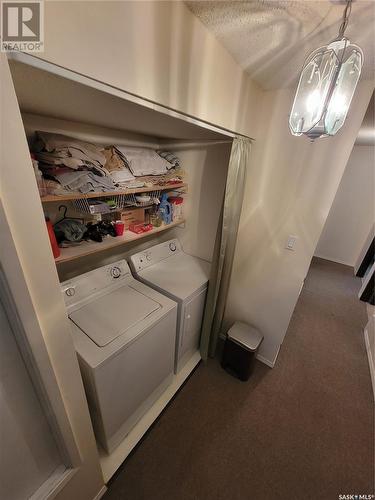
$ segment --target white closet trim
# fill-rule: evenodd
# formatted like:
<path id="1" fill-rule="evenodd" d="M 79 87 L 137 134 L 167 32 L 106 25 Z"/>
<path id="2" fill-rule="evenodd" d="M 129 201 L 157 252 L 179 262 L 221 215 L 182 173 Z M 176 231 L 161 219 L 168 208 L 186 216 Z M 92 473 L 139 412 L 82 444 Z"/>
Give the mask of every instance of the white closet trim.
<path id="1" fill-rule="evenodd" d="M 46 61 L 33 55 L 20 52 L 9 52 L 7 56 L 9 60 L 13 60 L 51 73 L 76 82 L 106 93 L 137 104 L 172 117 L 176 118 L 214 132 L 225 135 L 231 138 L 238 136 L 246 137 L 254 141 L 253 138 L 240 134 L 234 132 L 225 128 L 216 126 L 208 122 L 198 119 L 186 114 L 144 98 L 138 96 L 109 84 L 104 83 L 100 81 L 84 75 L 75 71 L 70 70 L 62 66 L 52 63 Z"/>
<path id="2" fill-rule="evenodd" d="M 15 336 L 45 413 L 51 426 L 52 431 L 67 470 L 63 475 L 62 480 L 76 473 L 77 469 L 82 464 L 82 459 L 59 388 L 57 380 L 48 353 L 36 313 L 29 292 L 7 220 L 5 209 L 0 201 L 0 228 L 2 236 L 2 243 L 0 255 L 1 264 L 0 269 L 0 293 L 9 313 L 12 317 L 12 323 Z M 17 307 L 17 304 L 22 304 L 22 308 Z"/>

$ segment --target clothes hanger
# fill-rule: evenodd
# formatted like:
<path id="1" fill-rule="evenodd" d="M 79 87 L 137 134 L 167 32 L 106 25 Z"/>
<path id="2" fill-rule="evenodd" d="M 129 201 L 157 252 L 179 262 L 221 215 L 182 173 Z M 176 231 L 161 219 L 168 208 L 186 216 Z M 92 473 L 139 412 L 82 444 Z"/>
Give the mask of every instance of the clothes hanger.
<path id="1" fill-rule="evenodd" d="M 79 220 L 83 225 L 84 223 L 84 219 L 80 217 L 73 217 L 69 216 L 67 217 L 66 215 L 68 208 L 66 205 L 61 205 L 57 208 L 60 213 L 62 209 L 63 211 L 63 217 L 57 221 L 56 221 L 54 225 L 55 225 L 66 219 L 69 220 Z"/>

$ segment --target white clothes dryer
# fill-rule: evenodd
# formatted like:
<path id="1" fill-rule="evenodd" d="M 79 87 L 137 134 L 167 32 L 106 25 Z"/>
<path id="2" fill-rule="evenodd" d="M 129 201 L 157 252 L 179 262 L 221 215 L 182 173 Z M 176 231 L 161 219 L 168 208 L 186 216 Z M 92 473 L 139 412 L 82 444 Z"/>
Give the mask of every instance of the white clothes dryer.
<path id="1" fill-rule="evenodd" d="M 130 259 L 130 265 L 135 276 L 144 283 L 152 287 L 178 303 L 178 314 L 175 359 L 175 373 L 178 373 L 191 356 L 199 349 L 200 337 L 210 270 L 210 264 L 205 260 L 189 255 L 184 252 L 178 239 L 173 239 L 161 244 L 156 245 L 134 255 Z"/>

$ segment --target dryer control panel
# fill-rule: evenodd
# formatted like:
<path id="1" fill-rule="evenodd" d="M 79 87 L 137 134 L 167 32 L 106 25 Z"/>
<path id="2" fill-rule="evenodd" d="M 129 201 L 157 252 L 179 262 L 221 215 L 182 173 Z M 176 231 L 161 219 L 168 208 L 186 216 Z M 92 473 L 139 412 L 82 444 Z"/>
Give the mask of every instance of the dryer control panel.
<path id="1" fill-rule="evenodd" d="M 83 301 L 91 296 L 117 284 L 123 284 L 125 280 L 133 279 L 128 265 L 125 260 L 121 260 L 114 263 L 99 268 L 71 279 L 62 283 L 61 287 L 66 306 L 70 306 L 79 302 Z"/>
<path id="2" fill-rule="evenodd" d="M 181 245 L 178 239 L 173 239 L 166 242 L 153 246 L 142 252 L 135 254 L 130 258 L 130 263 L 132 268 L 136 273 L 146 268 L 170 257 L 183 251 L 182 250 Z"/>

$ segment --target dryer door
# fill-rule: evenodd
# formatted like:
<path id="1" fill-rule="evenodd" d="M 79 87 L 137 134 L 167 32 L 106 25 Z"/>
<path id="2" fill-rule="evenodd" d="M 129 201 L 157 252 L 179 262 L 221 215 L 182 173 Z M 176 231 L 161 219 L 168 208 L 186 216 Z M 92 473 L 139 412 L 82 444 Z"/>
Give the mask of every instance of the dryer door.
<path id="1" fill-rule="evenodd" d="M 190 356 L 199 349 L 201 330 L 206 297 L 207 287 L 187 303 L 185 305 L 183 309 L 183 323 L 181 331 L 181 335 L 179 341 L 179 350 L 178 355 L 177 372 L 181 369 Z"/>

